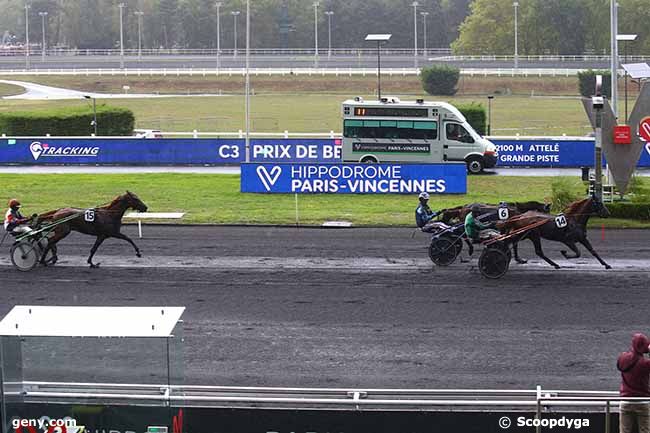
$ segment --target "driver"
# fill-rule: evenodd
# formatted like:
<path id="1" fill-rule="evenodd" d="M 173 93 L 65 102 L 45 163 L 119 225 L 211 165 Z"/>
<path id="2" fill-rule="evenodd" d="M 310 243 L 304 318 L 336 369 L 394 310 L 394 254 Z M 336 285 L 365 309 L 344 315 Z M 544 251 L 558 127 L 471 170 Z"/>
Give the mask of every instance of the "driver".
<path id="1" fill-rule="evenodd" d="M 481 209 L 479 204 L 475 204 L 471 206 L 471 212 L 467 214 L 465 221 L 465 232 L 468 238 L 473 242 L 477 243 L 483 240 L 488 239 L 496 235 L 499 235 L 499 232 L 490 228 L 493 224 L 483 224 L 478 219 Z"/>
<path id="2" fill-rule="evenodd" d="M 432 211 L 428 204 L 430 196 L 427 192 L 423 192 L 419 194 L 419 204 L 416 209 L 415 213 L 416 223 L 417 225 L 422 231 L 427 232 L 431 230 L 434 226 L 433 218 L 439 215 L 439 212 Z"/>
<path id="3" fill-rule="evenodd" d="M 12 233 L 16 234 L 25 233 L 32 231 L 32 230 L 27 223 L 30 221 L 30 218 L 26 218 L 20 213 L 21 203 L 16 199 L 11 199 L 8 204 L 9 208 L 5 214 L 4 227 L 6 231 Z"/>

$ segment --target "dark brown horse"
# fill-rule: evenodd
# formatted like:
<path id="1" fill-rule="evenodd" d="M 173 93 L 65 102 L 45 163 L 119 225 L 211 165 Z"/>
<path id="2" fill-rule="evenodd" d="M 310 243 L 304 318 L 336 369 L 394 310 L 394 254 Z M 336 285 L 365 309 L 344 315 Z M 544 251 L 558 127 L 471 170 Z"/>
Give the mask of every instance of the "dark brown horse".
<path id="1" fill-rule="evenodd" d="M 480 215 L 483 215 L 487 213 L 493 213 L 495 217 L 482 220 L 485 221 L 496 221 L 498 218 L 497 212 L 500 205 L 476 203 L 473 203 L 448 209 L 443 212 L 440 220 L 445 223 L 449 224 L 454 221 L 459 222 L 464 222 L 466 216 L 471 212 L 471 208 L 474 204 L 478 204 L 481 208 Z M 536 211 L 546 213 L 550 212 L 551 205 L 550 204 L 533 201 L 528 201 L 526 202 L 520 202 L 508 203 L 507 205 L 510 215 L 517 215 L 529 211 Z"/>
<path id="2" fill-rule="evenodd" d="M 504 233 L 523 228 L 539 221 L 540 225 L 522 234 L 519 240 L 527 237 L 534 245 L 536 254 L 558 270 L 560 266 L 544 255 L 541 245 L 541 238 L 563 243 L 573 251 L 574 255 L 570 255 L 564 250 L 560 251 L 566 259 L 573 259 L 582 256 L 575 243 L 580 243 L 607 269 L 612 269 L 596 252 L 588 240 L 586 228 L 590 216 L 595 216 L 607 218 L 610 214 L 603 202 L 593 196 L 570 204 L 564 212 L 559 216 L 533 211 L 512 217 L 496 226 Z M 518 254 L 515 242 L 512 246 L 517 260 Z"/>
<path id="3" fill-rule="evenodd" d="M 100 264 L 93 264 L 92 259 L 100 245 L 108 238 L 115 238 L 127 241 L 134 247 L 137 257 L 141 257 L 140 251 L 136 244 L 127 236 L 121 233 L 122 218 L 128 209 L 134 209 L 140 212 L 146 212 L 148 208 L 135 194 L 128 191 L 126 193 L 115 198 L 110 204 L 91 209 L 64 208 L 48 212 L 39 216 L 40 221 L 51 223 L 76 214 L 78 216 L 55 227 L 41 258 L 41 263 L 46 264 L 45 258 L 51 249 L 53 257 L 46 262 L 54 264 L 57 259 L 57 243 L 68 235 L 71 231 L 75 231 L 96 237 L 96 241 L 92 248 L 87 261 L 91 268 L 97 268 Z"/>

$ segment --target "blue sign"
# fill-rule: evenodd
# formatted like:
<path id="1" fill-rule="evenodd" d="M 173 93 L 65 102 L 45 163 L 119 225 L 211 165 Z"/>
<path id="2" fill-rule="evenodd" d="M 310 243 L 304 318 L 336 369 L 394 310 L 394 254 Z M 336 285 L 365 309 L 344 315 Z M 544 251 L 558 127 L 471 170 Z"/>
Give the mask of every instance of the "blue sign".
<path id="1" fill-rule="evenodd" d="M 51 138 L 40 138 L 36 139 L 0 139 L 0 164 L 27 164 L 34 165 L 57 164 L 73 164 L 96 165 L 102 164 L 143 165 L 197 164 L 237 164 L 243 160 L 243 140 L 211 139 L 164 139 L 118 138 L 111 139 L 97 138 L 77 138 L 71 139 Z"/>
<path id="2" fill-rule="evenodd" d="M 540 167 L 577 167 L 594 165 L 594 138 L 584 139 L 570 138 L 565 140 L 559 139 L 494 139 L 490 140 L 497 146 L 499 156 L 497 165 L 503 167 L 517 166 Z M 645 146 L 638 163 L 637 167 L 650 167 L 650 146 Z"/>
<path id="3" fill-rule="evenodd" d="M 324 139 L 285 139 L 281 140 L 267 139 L 256 139 L 250 141 L 252 162 L 341 162 L 341 139 Z"/>
<path id="4" fill-rule="evenodd" d="M 426 191 L 432 194 L 464 194 L 467 190 L 467 173 L 465 164 L 339 164 L 289 164 L 285 163 L 273 164 L 260 164 L 252 163 L 241 165 L 241 191 L 251 193 L 319 193 L 358 194 L 413 194 Z"/>
<path id="5" fill-rule="evenodd" d="M 594 140 L 554 140 L 550 139 L 536 140 L 523 139 L 519 140 L 511 140 L 495 139 L 491 141 L 496 145 L 499 154 L 498 161 L 498 166 L 519 166 L 542 167 L 576 167 L 594 165 Z"/>
<path id="6" fill-rule="evenodd" d="M 178 138 L 148 139 L 128 138 L 38 138 L 0 139 L 0 164 L 18 164 L 41 165 L 51 164 L 114 165 L 212 165 L 239 164 L 246 160 L 244 139 L 206 139 Z M 499 152 L 498 167 L 516 166 L 539 167 L 570 167 L 593 166 L 594 152 L 594 140 L 574 138 L 565 139 L 492 139 Z M 253 139 L 250 143 L 250 162 L 271 163 L 341 163 L 341 139 Z M 645 146 L 638 164 L 639 167 L 650 167 L 650 144 Z"/>

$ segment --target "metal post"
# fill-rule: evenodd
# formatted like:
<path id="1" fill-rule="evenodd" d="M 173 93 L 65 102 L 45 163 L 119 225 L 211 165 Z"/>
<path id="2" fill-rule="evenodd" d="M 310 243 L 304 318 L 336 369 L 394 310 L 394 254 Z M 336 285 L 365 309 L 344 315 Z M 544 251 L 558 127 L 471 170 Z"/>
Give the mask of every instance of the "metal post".
<path id="1" fill-rule="evenodd" d="M 596 95 L 593 99 L 593 107 L 595 111 L 595 122 L 596 126 L 595 133 L 595 155 L 594 170 L 595 174 L 594 187 L 594 195 L 597 199 L 602 200 L 602 119 L 603 103 L 601 94 L 602 84 L 602 76 L 598 75 L 596 78 Z"/>
<path id="2" fill-rule="evenodd" d="M 419 4 L 417 1 L 412 2 L 412 6 L 414 10 L 414 65 L 416 69 L 418 66 L 418 59 L 417 54 L 418 56 L 417 34 L 417 8 Z"/>
<path id="3" fill-rule="evenodd" d="M 317 1 L 313 3 L 314 11 L 314 26 L 315 48 L 315 56 L 314 61 L 315 67 L 318 67 L 318 59 L 319 55 L 318 46 L 318 10 L 319 2 Z"/>
<path id="4" fill-rule="evenodd" d="M 514 51 L 514 68 L 517 70 L 519 66 L 518 49 L 518 9 L 519 3 L 520 2 L 517 1 L 513 2 L 514 10 L 514 26 L 515 30 Z"/>
<path id="5" fill-rule="evenodd" d="M 140 11 L 136 11 L 135 14 L 137 16 L 138 22 L 138 60 L 141 60 L 142 52 L 142 21 L 144 13 L 144 12 Z"/>
<path id="6" fill-rule="evenodd" d="M 93 97 L 93 117 L 94 133 L 96 137 L 98 134 L 97 116 L 96 105 L 96 98 Z"/>
<path id="7" fill-rule="evenodd" d="M 628 74 L 626 69 L 625 72 L 624 82 L 625 102 L 625 114 L 624 123 L 627 124 L 628 120 Z M 628 44 L 625 44 L 625 62 L 627 65 L 628 59 Z"/>
<path id="8" fill-rule="evenodd" d="M 25 6 L 25 31 L 26 36 L 25 41 L 26 39 L 25 46 L 25 61 L 26 69 L 30 69 L 30 56 L 29 33 L 29 10 L 31 6 L 27 4 Z"/>
<path id="9" fill-rule="evenodd" d="M 245 65 L 245 93 L 246 91 L 245 100 L 245 114 L 246 118 L 245 125 L 246 129 L 245 140 L 245 144 L 246 162 L 250 162 L 250 77 L 249 73 L 250 59 L 250 0 L 246 0 L 246 42 Z"/>
<path id="10" fill-rule="evenodd" d="M 423 12 L 419 13 L 421 14 L 423 21 L 423 37 L 424 35 L 423 42 L 423 54 L 426 59 L 427 53 L 427 17 L 429 13 L 430 12 Z"/>
<path id="11" fill-rule="evenodd" d="M 216 41 L 217 55 L 217 69 L 221 68 L 220 67 L 220 8 L 222 4 L 221 2 L 217 2 L 215 3 L 216 11 L 216 23 L 217 27 L 216 29 L 217 37 Z"/>
<path id="12" fill-rule="evenodd" d="M 605 433 L 610 433 L 611 414 L 610 403 L 609 399 L 606 403 L 605 424 L 606 422 L 605 429 Z"/>
<path id="13" fill-rule="evenodd" d="M 542 390 L 540 385 L 537 385 L 536 390 L 536 397 L 537 402 L 536 407 L 536 418 L 541 421 L 541 404 Z M 541 422 L 540 425 L 536 426 L 536 433 L 541 433 Z"/>
<path id="14" fill-rule="evenodd" d="M 326 11 L 325 13 L 328 17 L 328 61 L 331 57 L 331 23 L 332 15 L 335 13 L 332 11 Z"/>
<path id="15" fill-rule="evenodd" d="M 119 4 L 118 5 L 119 9 L 120 27 L 120 68 L 124 70 L 124 51 L 123 30 L 123 10 L 125 6 L 125 3 L 121 3 Z"/>
<path id="16" fill-rule="evenodd" d="M 234 19 L 234 46 L 233 57 L 236 58 L 237 56 L 237 18 L 240 13 L 240 11 L 232 11 L 231 14 L 233 15 Z"/>
<path id="17" fill-rule="evenodd" d="M 491 103 L 493 98 L 494 100 L 494 96 L 492 95 L 490 95 L 486 98 L 488 98 L 488 116 L 487 135 L 490 136 L 491 134 L 491 123 L 492 125 L 491 116 Z"/>
<path id="18" fill-rule="evenodd" d="M 377 71 L 378 69 L 378 100 L 381 101 L 381 72 L 380 65 L 381 67 L 380 56 L 380 49 L 381 41 L 377 41 L 377 48 L 378 66 Z"/>
<path id="19" fill-rule="evenodd" d="M 611 49 L 610 56 L 611 63 L 610 67 L 611 71 L 611 104 L 615 117 L 618 118 L 617 102 L 618 96 L 617 87 L 618 75 L 617 77 L 618 65 L 618 49 L 617 36 L 618 32 L 617 27 L 617 5 L 616 0 L 610 0 L 610 15 Z"/>
<path id="20" fill-rule="evenodd" d="M 45 18 L 47 17 L 48 13 L 49 12 L 39 12 L 40 17 L 41 15 L 42 21 L 42 60 L 43 64 L 45 62 L 46 52 L 46 46 L 45 25 Z"/>

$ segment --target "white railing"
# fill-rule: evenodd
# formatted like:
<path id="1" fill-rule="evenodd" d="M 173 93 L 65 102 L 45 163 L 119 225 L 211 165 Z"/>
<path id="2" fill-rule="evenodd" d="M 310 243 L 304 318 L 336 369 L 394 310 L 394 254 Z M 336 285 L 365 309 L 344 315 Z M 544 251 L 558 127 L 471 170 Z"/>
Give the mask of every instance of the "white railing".
<path id="1" fill-rule="evenodd" d="M 494 62 L 513 61 L 515 57 L 511 54 L 507 55 L 484 54 L 480 55 L 452 55 L 450 48 L 419 48 L 418 56 L 438 56 L 435 60 L 444 61 L 477 61 Z M 598 55 L 590 54 L 564 55 L 545 55 L 518 55 L 519 62 L 609 62 L 611 57 L 607 54 Z M 144 48 L 140 51 L 143 57 L 162 56 L 193 56 L 210 57 L 218 55 L 216 48 L 190 49 L 186 48 L 156 49 Z M 69 56 L 88 57 L 120 57 L 120 49 L 46 49 L 46 56 L 57 57 Z M 315 48 L 251 48 L 250 53 L 254 56 L 315 56 Z M 376 56 L 376 47 L 364 47 L 362 48 L 331 48 L 331 56 Z M 0 48 L 0 58 L 25 56 L 25 49 L 21 46 L 5 46 Z M 397 48 L 383 47 L 382 54 L 388 56 L 405 56 L 414 57 L 414 48 Z M 650 55 L 627 55 L 629 63 L 650 61 Z M 35 57 L 43 55 L 39 44 L 30 44 L 30 55 Z M 138 48 L 127 48 L 123 51 L 127 57 L 138 57 Z M 220 53 L 221 57 L 233 56 L 234 50 L 230 48 L 221 48 Z M 319 52 L 319 58 L 328 58 L 328 51 L 327 47 L 320 47 Z M 237 50 L 238 55 L 246 53 L 242 47 Z"/>
<path id="2" fill-rule="evenodd" d="M 21 69 L 0 69 L 0 76 L 32 76 L 47 75 L 80 76 L 201 76 L 245 76 L 245 68 L 197 68 L 192 67 L 188 68 L 43 68 Z M 249 68 L 249 74 L 253 76 L 267 75 L 338 76 L 350 76 L 354 75 L 369 76 L 374 76 L 378 73 L 376 68 L 325 68 Z M 573 76 L 587 69 L 555 68 L 487 68 L 462 68 L 460 74 L 473 77 L 490 76 L 553 76 Z M 403 68 L 382 68 L 382 76 L 396 76 L 417 75 L 421 72 L 419 68 L 405 67 Z"/>

